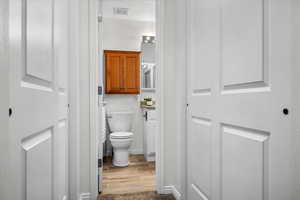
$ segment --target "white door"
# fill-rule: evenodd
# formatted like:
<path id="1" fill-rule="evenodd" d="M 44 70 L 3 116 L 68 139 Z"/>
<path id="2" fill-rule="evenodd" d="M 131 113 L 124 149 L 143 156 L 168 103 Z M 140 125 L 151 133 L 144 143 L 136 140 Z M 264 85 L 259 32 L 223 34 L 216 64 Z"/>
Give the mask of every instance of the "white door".
<path id="1" fill-rule="evenodd" d="M 9 196 L 10 190 L 9 192 L 10 186 L 6 183 L 9 177 L 9 171 L 10 167 L 9 160 L 10 156 L 9 155 L 9 147 L 8 143 L 9 139 L 9 83 L 9 67 L 8 50 L 7 52 L 8 46 L 8 10 L 9 0 L 1 0 L 0 3 L 0 199 L 7 199 Z"/>
<path id="2" fill-rule="evenodd" d="M 289 0 L 189 0 L 188 9 L 188 103 L 188 200 L 291 200 L 291 182 L 290 178 L 291 164 L 289 148 L 291 135 L 290 125 L 291 119 L 291 113 L 287 113 L 291 104 L 290 93 L 290 81 L 289 6 Z"/>
<path id="3" fill-rule="evenodd" d="M 11 119 L 10 136 L 11 157 L 13 165 L 10 170 L 11 179 L 9 183 L 12 188 L 10 200 L 19 200 L 23 199 L 32 200 L 62 200 L 67 199 L 68 181 L 68 108 L 68 0 L 10 0 L 10 42 L 11 106 L 13 111 Z"/>

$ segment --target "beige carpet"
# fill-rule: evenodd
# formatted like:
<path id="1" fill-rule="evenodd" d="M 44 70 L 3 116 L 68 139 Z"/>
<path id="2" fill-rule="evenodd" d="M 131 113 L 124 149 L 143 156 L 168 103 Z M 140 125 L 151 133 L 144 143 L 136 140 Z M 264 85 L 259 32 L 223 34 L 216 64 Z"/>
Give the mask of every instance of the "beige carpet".
<path id="1" fill-rule="evenodd" d="M 98 200 L 175 200 L 175 198 L 171 195 L 160 195 L 155 192 L 140 192 L 142 193 L 125 194 L 107 195 L 100 196 Z"/>

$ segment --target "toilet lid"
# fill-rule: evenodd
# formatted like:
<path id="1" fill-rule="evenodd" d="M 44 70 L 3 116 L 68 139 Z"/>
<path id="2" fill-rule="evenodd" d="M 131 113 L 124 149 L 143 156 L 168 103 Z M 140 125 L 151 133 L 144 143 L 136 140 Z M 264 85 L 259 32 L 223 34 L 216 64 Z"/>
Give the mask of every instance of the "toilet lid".
<path id="1" fill-rule="evenodd" d="M 113 132 L 115 133 L 111 133 L 110 136 L 111 138 L 118 139 L 125 139 L 130 138 L 134 135 L 133 134 L 132 132 Z"/>

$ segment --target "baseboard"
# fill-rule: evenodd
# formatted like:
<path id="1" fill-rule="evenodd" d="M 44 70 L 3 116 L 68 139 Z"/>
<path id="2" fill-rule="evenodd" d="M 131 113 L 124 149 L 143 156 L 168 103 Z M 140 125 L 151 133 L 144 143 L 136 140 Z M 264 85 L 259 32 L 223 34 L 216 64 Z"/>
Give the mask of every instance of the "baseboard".
<path id="1" fill-rule="evenodd" d="M 143 149 L 131 149 L 129 150 L 130 154 L 137 155 L 143 154 Z"/>
<path id="2" fill-rule="evenodd" d="M 172 194 L 173 188 L 173 186 L 164 186 L 163 189 L 162 194 Z"/>
<path id="3" fill-rule="evenodd" d="M 81 193 L 79 199 L 80 200 L 90 200 L 91 198 L 91 194 L 89 193 Z"/>
<path id="4" fill-rule="evenodd" d="M 174 196 L 176 200 L 181 200 L 181 194 L 177 189 L 175 186 L 164 186 L 163 193 L 164 194 L 173 194 L 173 196 Z"/>

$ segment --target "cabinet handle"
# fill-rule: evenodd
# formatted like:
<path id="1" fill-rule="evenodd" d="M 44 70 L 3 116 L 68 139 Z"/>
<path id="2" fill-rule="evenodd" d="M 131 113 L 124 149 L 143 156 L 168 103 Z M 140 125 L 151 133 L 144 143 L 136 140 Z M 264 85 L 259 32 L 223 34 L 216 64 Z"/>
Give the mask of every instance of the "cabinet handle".
<path id="1" fill-rule="evenodd" d="M 146 110 L 144 116 L 146 121 L 148 121 L 148 112 Z"/>

